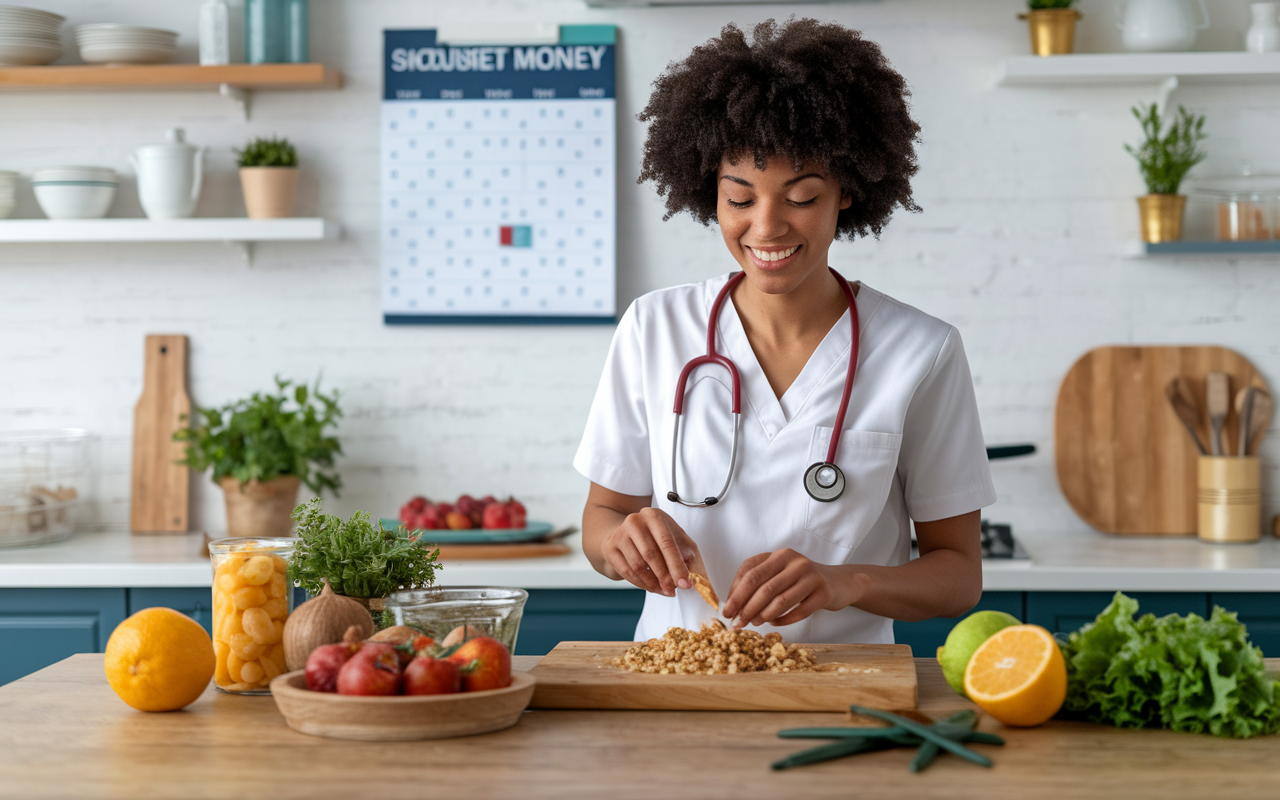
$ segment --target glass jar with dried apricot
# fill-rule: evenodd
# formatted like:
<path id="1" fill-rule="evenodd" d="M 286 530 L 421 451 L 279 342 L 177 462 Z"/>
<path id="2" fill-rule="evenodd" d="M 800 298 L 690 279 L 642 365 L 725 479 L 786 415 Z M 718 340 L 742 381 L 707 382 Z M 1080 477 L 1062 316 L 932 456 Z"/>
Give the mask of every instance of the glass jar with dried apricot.
<path id="1" fill-rule="evenodd" d="M 213 615 L 212 623 L 215 658 L 214 686 L 221 691 L 240 694 L 269 694 L 268 685 L 273 678 L 286 671 L 282 639 L 285 622 L 292 609 L 292 595 L 286 574 L 288 560 L 294 549 L 294 538 L 231 538 L 212 541 L 209 546 L 214 576 L 212 589 Z"/>

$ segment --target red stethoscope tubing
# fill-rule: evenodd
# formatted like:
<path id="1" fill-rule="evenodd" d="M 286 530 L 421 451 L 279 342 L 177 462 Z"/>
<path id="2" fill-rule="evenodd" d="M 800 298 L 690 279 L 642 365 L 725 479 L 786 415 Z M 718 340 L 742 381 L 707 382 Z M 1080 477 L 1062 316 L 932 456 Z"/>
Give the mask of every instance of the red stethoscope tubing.
<path id="1" fill-rule="evenodd" d="M 729 371 L 732 381 L 732 413 L 739 416 L 741 407 L 741 383 L 738 369 L 732 360 L 717 352 L 715 342 L 716 328 L 720 312 L 733 287 L 746 276 L 740 271 L 731 276 L 715 298 L 710 314 L 707 330 L 707 353 L 690 360 L 682 370 L 677 383 L 674 405 L 674 412 L 678 419 L 682 413 L 687 380 L 693 369 L 706 364 L 718 364 Z M 825 464 L 833 465 L 845 419 L 855 377 L 860 348 L 860 319 L 853 290 L 845 278 L 829 267 L 845 295 L 849 307 L 852 338 L 847 373 L 827 453 Z M 673 444 L 673 484 L 675 479 L 675 454 L 679 441 L 679 419 Z M 668 493 L 668 498 L 682 503 L 673 485 L 673 491 Z M 713 505 L 718 497 L 706 499 L 702 505 Z M 735 453 L 736 449 L 736 426 L 735 422 Z"/>

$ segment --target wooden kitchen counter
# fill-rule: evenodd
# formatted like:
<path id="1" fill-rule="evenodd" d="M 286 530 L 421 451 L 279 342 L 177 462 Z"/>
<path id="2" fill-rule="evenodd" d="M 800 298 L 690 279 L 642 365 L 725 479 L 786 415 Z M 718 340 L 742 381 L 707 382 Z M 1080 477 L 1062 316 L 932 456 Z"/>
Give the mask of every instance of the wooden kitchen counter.
<path id="1" fill-rule="evenodd" d="M 1035 798 L 1274 798 L 1280 795 L 1280 736 L 1239 741 L 1161 731 L 1123 731 L 1091 724 L 1053 721 L 1038 729 L 1016 730 L 984 718 L 980 727 L 1006 737 L 1006 747 L 973 746 L 993 757 L 996 766 L 987 770 L 944 753 L 922 774 L 909 773 L 910 749 L 874 753 L 781 772 L 770 771 L 769 762 L 818 741 L 776 739 L 778 728 L 843 724 L 843 715 L 757 712 L 530 711 L 515 728 L 478 737 L 407 743 L 366 743 L 309 737 L 288 729 L 270 697 L 231 697 L 211 689 L 185 711 L 155 715 L 132 710 L 116 697 L 104 679 L 101 654 L 76 655 L 0 689 L 0 797 L 27 798 L 345 798 L 447 797 L 558 798 L 784 798 L 849 797 L 1030 799 Z M 968 705 L 948 688 L 935 661 L 918 658 L 920 710 L 935 717 Z M 530 669 L 537 657 L 517 657 L 516 669 Z"/>

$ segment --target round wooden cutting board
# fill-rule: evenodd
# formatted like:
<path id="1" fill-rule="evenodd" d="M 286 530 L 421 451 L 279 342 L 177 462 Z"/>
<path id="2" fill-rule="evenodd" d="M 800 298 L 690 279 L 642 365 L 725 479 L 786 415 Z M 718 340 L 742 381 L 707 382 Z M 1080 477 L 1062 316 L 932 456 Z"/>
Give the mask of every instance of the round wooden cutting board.
<path id="1" fill-rule="evenodd" d="M 1245 357 L 1229 349 L 1211 346 L 1105 346 L 1088 351 L 1070 368 L 1059 390 L 1055 418 L 1055 456 L 1059 484 L 1071 507 L 1091 526 L 1106 533 L 1195 535 L 1197 524 L 1197 448 L 1165 398 L 1165 386 L 1179 374 L 1186 378 L 1203 413 L 1205 401 L 1205 375 L 1214 370 L 1229 374 L 1231 401 L 1240 388 L 1250 385 L 1268 389 L 1255 367 Z M 1226 452 L 1236 453 L 1237 420 L 1233 409 L 1223 433 Z M 1209 442 L 1208 422 L 1202 418 L 1199 433 L 1202 442 Z"/>

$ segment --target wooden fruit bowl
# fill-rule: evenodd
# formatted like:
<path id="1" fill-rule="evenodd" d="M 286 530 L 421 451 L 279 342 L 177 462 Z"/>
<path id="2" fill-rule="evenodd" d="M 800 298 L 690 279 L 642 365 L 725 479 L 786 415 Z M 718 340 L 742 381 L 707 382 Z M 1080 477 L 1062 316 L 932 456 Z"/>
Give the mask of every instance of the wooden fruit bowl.
<path id="1" fill-rule="evenodd" d="M 441 695 L 378 697 L 343 695 L 306 690 L 304 670 L 281 674 L 271 681 L 270 688 L 276 703 L 290 728 L 305 734 L 332 738 L 371 741 L 404 741 L 448 738 L 492 732 L 515 725 L 531 700 L 536 680 L 526 673 L 513 673 L 511 686 L 502 689 Z"/>

